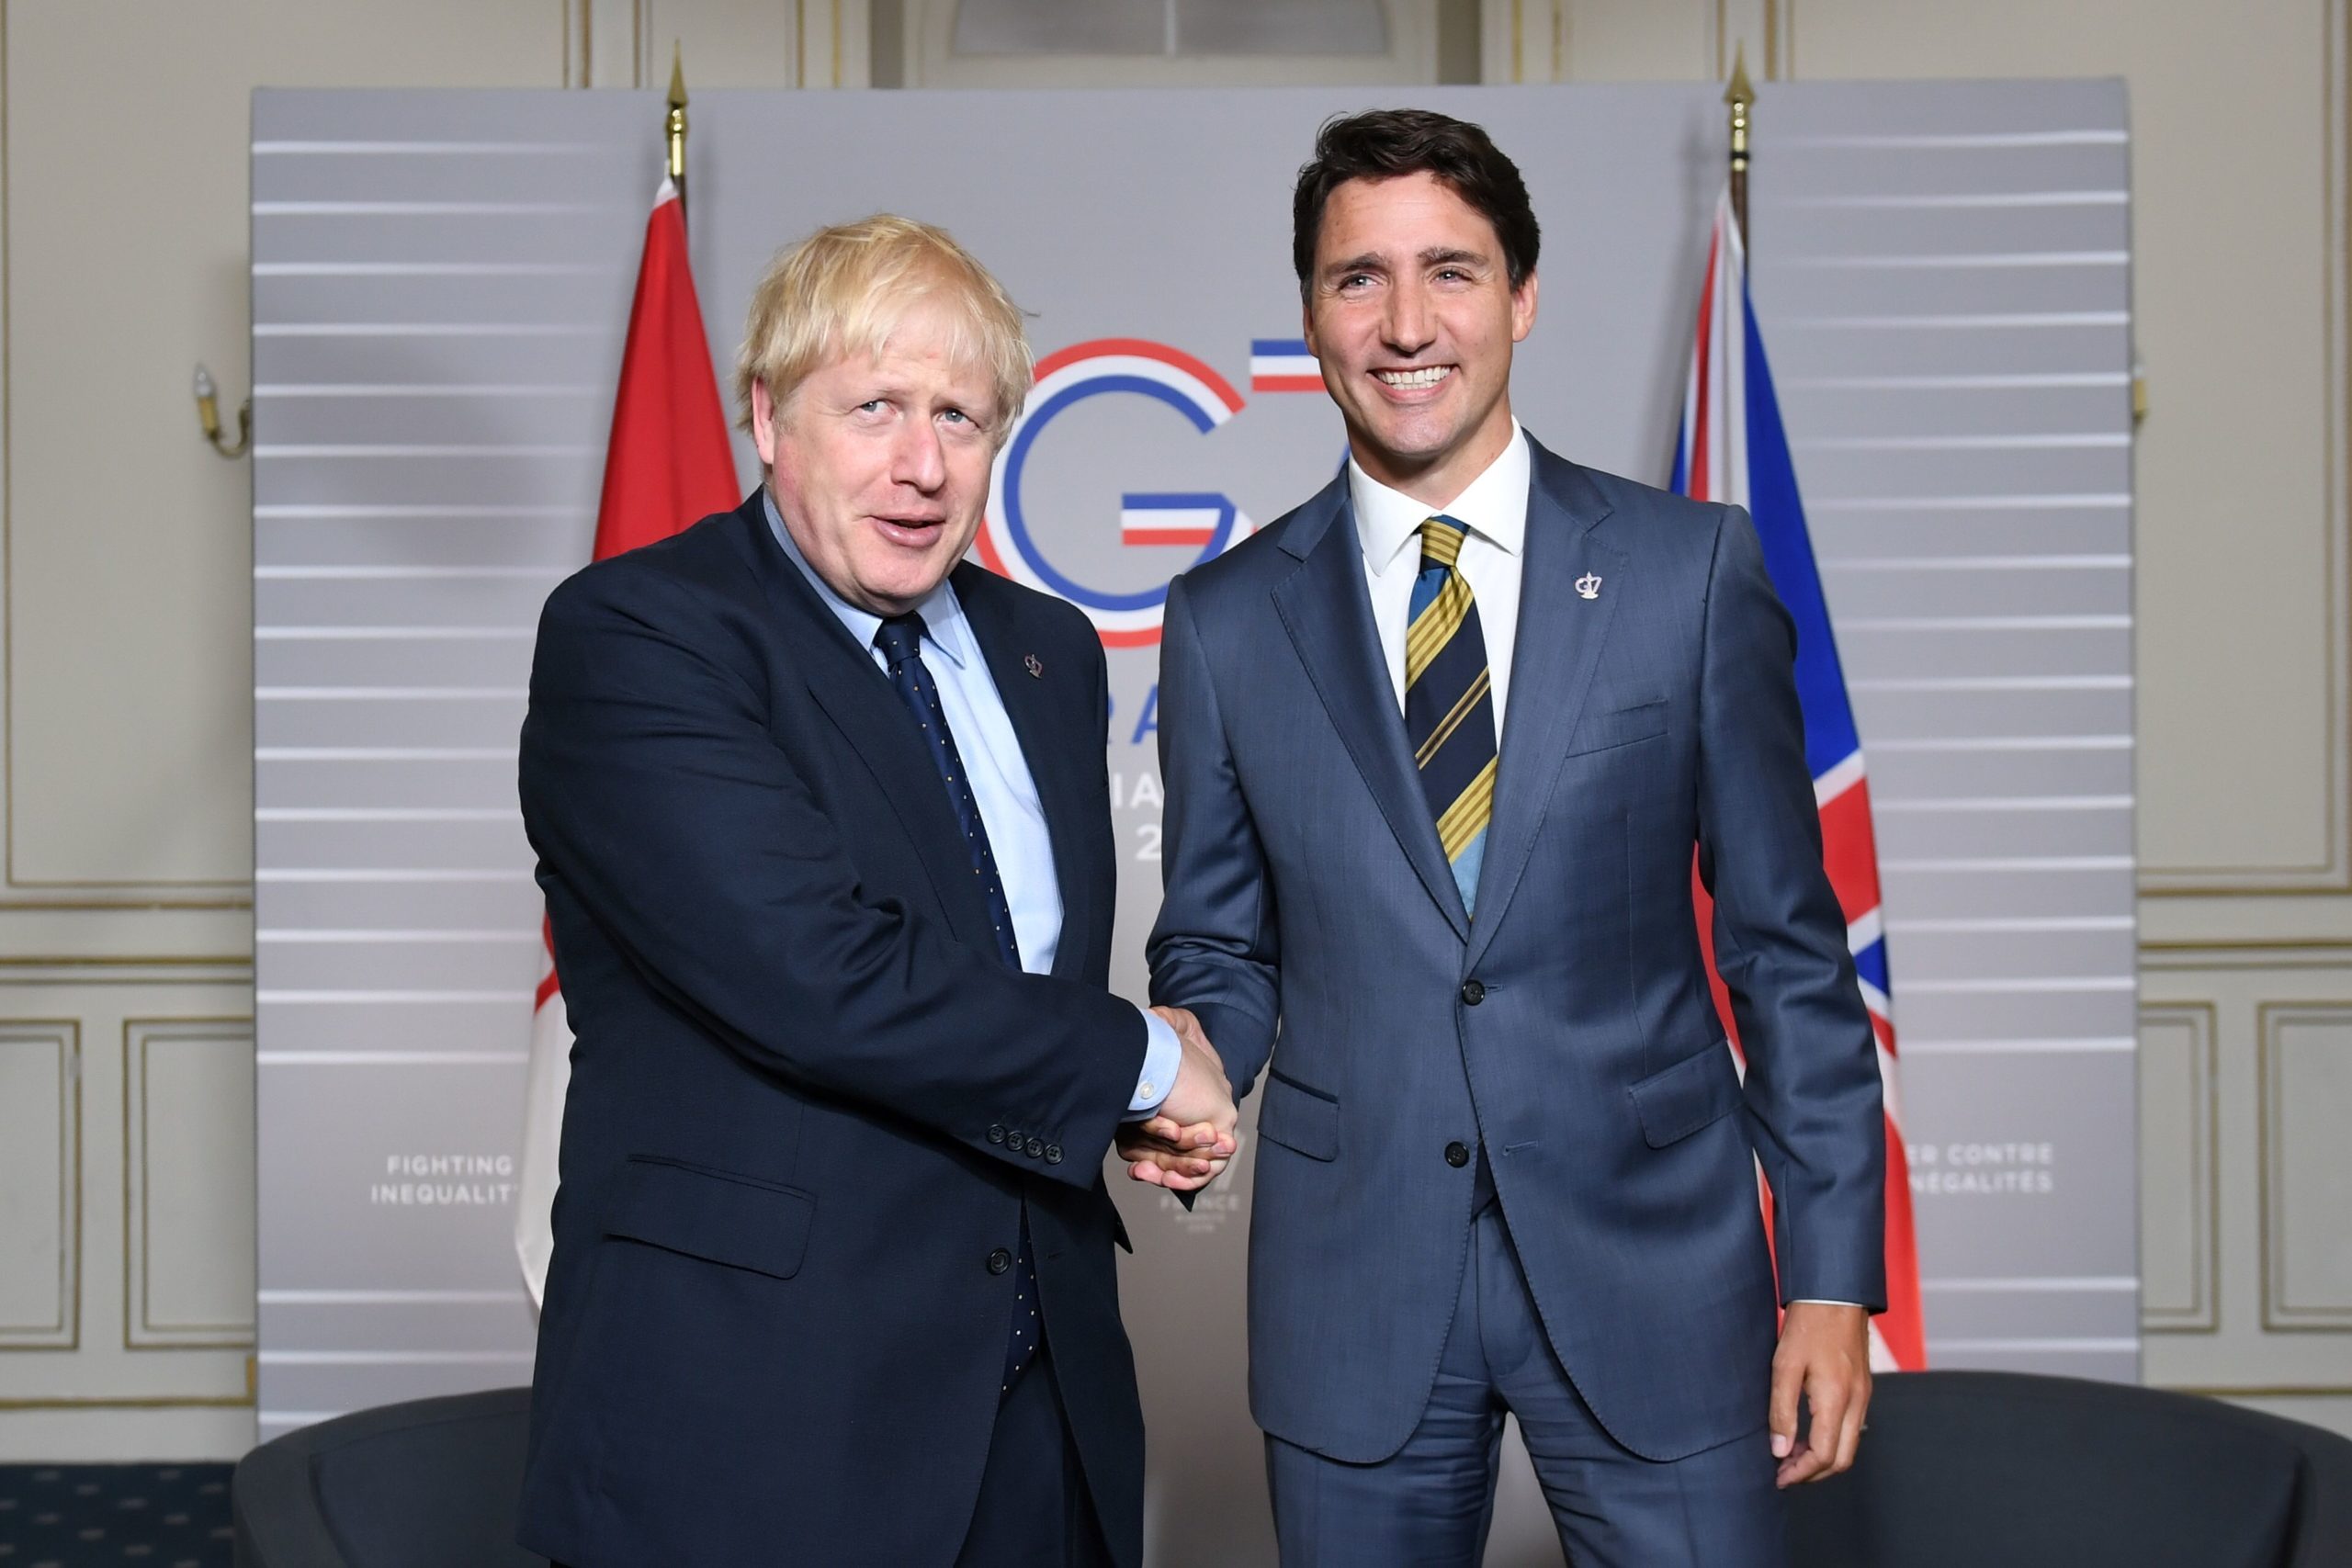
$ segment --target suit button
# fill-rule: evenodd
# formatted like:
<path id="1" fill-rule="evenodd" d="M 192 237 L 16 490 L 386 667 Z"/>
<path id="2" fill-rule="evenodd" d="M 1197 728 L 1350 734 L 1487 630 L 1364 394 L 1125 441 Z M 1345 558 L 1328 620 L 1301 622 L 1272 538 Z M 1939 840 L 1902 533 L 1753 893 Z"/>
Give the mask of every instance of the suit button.
<path id="1" fill-rule="evenodd" d="M 1023 1145 L 1023 1134 L 1014 1129 L 1006 1134 L 1005 1144 L 1013 1152 L 1020 1152 Z"/>
<path id="2" fill-rule="evenodd" d="M 999 1247 L 989 1253 L 986 1260 L 987 1269 L 991 1275 L 1002 1275 L 1011 1269 L 1013 1258 L 1008 1249 Z"/>
<path id="3" fill-rule="evenodd" d="M 1006 1130 L 1001 1124 L 993 1124 L 988 1130 L 987 1138 L 993 1145 L 1001 1145 L 1005 1141 Z"/>
<path id="4" fill-rule="evenodd" d="M 1448 1143 L 1443 1152 L 1443 1156 L 1450 1167 L 1460 1168 L 1469 1164 L 1471 1156 L 1469 1149 L 1459 1141 Z"/>
<path id="5" fill-rule="evenodd" d="M 1482 1002 L 1486 994 L 1486 989 L 1482 983 L 1475 978 L 1464 983 L 1460 993 L 1463 1002 L 1466 1005 L 1475 1007 Z"/>
<path id="6" fill-rule="evenodd" d="M 1035 1136 L 1030 1136 L 1025 1143 L 1025 1151 L 1031 1157 L 1041 1157 L 1044 1154 L 1046 1146 L 1044 1140 Z"/>
<path id="7" fill-rule="evenodd" d="M 1062 1162 L 1064 1156 L 1063 1148 L 1057 1144 L 1050 1144 L 1046 1146 L 1043 1156 L 1048 1165 L 1057 1165 Z"/>

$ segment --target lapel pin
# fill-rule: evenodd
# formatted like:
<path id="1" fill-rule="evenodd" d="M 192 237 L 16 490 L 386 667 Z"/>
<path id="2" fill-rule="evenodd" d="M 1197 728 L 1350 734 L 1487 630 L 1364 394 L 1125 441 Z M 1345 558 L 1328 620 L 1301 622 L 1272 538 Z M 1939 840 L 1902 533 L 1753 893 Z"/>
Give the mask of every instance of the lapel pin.
<path id="1" fill-rule="evenodd" d="M 1027 672 L 1034 678 L 1042 678 L 1043 664 L 1036 655 L 1031 653 L 1024 656 L 1023 662 Z"/>
<path id="2" fill-rule="evenodd" d="M 1588 572 L 1575 581 L 1574 587 L 1582 599 L 1589 601 L 1597 599 L 1602 581 L 1598 574 Z"/>

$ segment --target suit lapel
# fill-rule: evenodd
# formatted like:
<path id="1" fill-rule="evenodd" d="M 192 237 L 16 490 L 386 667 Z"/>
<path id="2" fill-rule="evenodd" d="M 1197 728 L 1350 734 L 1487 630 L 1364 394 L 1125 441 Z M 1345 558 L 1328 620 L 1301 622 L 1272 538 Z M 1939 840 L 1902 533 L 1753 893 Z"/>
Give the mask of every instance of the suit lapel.
<path id="1" fill-rule="evenodd" d="M 1302 565 L 1272 591 L 1275 605 L 1324 706 L 1408 859 L 1460 938 L 1469 938 L 1469 922 L 1406 742 L 1402 717 L 1374 623 L 1361 550 L 1343 474 L 1314 503 L 1327 508 L 1318 531 L 1284 546 L 1304 556 Z"/>
<path id="2" fill-rule="evenodd" d="M 757 492 L 737 515 L 745 521 L 748 547 L 775 615 L 771 622 L 790 649 L 790 663 L 873 777 L 909 835 L 958 940 L 995 950 L 985 901 L 972 886 L 971 865 L 944 784 L 901 700 L 867 650 L 859 647 L 772 536 Z"/>
<path id="3" fill-rule="evenodd" d="M 1068 716 L 1084 709 L 1073 705 L 1068 682 L 1082 678 L 1080 671 L 1045 668 L 1033 677 L 1025 660 L 1035 653 L 1037 639 L 1025 635 L 1012 594 L 983 569 L 965 563 L 951 577 L 961 605 L 978 640 L 1038 793 L 1048 830 L 1063 913 L 1054 973 L 1082 963 L 1084 942 L 1074 938 L 1089 930 L 1088 879 L 1080 874 L 1090 815 L 1107 807 L 1100 798 L 1090 802 L 1091 749 L 1100 738 L 1072 729 Z"/>
<path id="4" fill-rule="evenodd" d="M 1532 458 L 1522 581 L 1504 732 L 1500 739 L 1495 808 L 1478 888 L 1478 913 L 1465 962 L 1474 965 L 1482 955 L 1515 892 L 1586 699 L 1610 622 L 1627 588 L 1627 558 L 1595 536 L 1593 530 L 1611 508 L 1582 471 L 1529 439 Z M 1575 585 L 1589 573 L 1600 578 L 1595 598 L 1586 598 Z"/>

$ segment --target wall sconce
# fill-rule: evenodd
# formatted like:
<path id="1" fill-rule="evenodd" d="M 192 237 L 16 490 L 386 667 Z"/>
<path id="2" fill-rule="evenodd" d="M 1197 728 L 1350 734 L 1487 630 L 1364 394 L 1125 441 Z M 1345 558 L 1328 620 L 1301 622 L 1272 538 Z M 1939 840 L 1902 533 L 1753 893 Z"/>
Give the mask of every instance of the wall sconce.
<path id="1" fill-rule="evenodd" d="M 250 445 L 252 409 L 250 397 L 238 409 L 238 434 L 233 446 L 224 442 L 218 406 L 216 387 L 206 367 L 200 361 L 195 368 L 193 389 L 202 431 L 209 442 L 220 456 L 232 459 L 243 456 Z"/>

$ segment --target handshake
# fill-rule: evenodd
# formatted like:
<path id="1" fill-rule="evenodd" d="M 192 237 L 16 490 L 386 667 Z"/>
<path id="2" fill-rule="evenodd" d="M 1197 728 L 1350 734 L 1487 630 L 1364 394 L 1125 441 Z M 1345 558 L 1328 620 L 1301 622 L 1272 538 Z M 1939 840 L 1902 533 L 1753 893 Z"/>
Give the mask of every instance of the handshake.
<path id="1" fill-rule="evenodd" d="M 1133 1179 L 1179 1192 L 1203 1189 L 1221 1174 L 1238 1149 L 1237 1109 L 1232 1089 L 1219 1058 L 1191 1010 L 1160 1005 L 1150 1010 L 1175 1029 L 1182 1049 L 1175 1084 L 1159 1110 L 1148 1120 L 1121 1125 L 1116 1145 Z"/>

